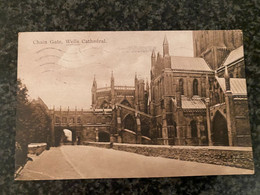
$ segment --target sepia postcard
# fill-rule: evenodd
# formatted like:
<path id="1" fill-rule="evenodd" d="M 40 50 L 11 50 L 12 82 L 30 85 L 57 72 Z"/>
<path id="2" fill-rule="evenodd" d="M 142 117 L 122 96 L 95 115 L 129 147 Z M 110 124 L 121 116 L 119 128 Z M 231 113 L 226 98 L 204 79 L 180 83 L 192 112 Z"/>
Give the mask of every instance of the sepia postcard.
<path id="1" fill-rule="evenodd" d="M 135 31 L 109 32 L 25 32 L 19 33 L 18 48 L 18 71 L 15 173 L 15 180 L 49 180 L 72 179 L 117 178 L 175 177 L 186 176 L 254 174 L 246 81 L 242 30 L 209 30 L 207 31 Z"/>

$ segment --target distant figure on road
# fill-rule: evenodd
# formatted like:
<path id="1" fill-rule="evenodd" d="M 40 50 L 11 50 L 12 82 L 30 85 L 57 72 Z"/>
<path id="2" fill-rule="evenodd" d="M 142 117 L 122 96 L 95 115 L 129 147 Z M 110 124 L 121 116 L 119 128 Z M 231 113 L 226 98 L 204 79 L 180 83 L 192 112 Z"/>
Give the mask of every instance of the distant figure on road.
<path id="1" fill-rule="evenodd" d="M 77 139 L 77 145 L 80 145 L 81 139 L 80 141 L 80 136 L 78 136 Z"/>

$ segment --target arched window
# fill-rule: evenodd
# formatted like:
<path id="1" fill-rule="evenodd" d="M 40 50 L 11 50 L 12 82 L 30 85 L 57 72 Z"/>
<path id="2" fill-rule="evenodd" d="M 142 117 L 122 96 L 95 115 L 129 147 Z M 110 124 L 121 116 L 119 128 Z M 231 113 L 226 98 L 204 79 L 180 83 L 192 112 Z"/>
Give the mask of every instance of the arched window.
<path id="1" fill-rule="evenodd" d="M 218 111 L 217 111 L 213 119 L 212 130 L 212 140 L 215 146 L 216 145 L 223 146 L 227 146 L 229 145 L 228 134 L 227 122 L 225 117 Z"/>
<path id="2" fill-rule="evenodd" d="M 184 95 L 183 82 L 184 84 L 183 79 L 180 79 L 179 82 L 179 88 L 181 95 Z"/>
<path id="3" fill-rule="evenodd" d="M 197 125 L 195 120 L 193 120 L 190 122 L 191 130 L 191 137 L 197 137 Z"/>
<path id="4" fill-rule="evenodd" d="M 216 91 L 215 95 L 216 103 L 220 103 L 220 100 L 219 95 Z"/>
<path id="5" fill-rule="evenodd" d="M 126 129 L 131 130 L 135 132 L 136 130 L 136 122 L 134 117 L 129 114 L 129 115 L 126 116 L 124 120 L 124 129 Z"/>
<path id="6" fill-rule="evenodd" d="M 198 95 L 198 80 L 196 79 L 194 79 L 193 84 L 193 95 Z"/>

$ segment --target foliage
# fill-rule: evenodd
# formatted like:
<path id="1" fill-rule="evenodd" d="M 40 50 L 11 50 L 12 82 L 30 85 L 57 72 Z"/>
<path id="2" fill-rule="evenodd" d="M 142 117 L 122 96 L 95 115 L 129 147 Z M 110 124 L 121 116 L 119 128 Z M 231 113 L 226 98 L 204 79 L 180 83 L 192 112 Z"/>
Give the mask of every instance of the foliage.
<path id="1" fill-rule="evenodd" d="M 26 86 L 22 84 L 20 80 L 18 80 L 17 91 L 17 98 L 16 117 L 17 115 L 16 122 L 16 166 L 25 163 L 27 156 L 28 148 L 28 144 L 33 143 L 39 143 L 44 142 L 49 144 L 50 138 L 51 120 L 46 110 L 43 105 L 41 105 L 39 101 L 35 100 L 30 102 L 28 99 L 27 90 Z"/>

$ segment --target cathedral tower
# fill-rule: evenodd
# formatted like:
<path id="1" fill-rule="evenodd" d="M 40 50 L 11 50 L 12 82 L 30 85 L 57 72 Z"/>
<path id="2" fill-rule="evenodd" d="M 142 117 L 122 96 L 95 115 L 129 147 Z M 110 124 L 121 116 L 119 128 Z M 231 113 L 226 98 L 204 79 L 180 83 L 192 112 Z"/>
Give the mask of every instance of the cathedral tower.
<path id="1" fill-rule="evenodd" d="M 165 35 L 163 43 L 163 57 L 168 56 L 169 56 L 169 47 L 167 38 Z"/>
<path id="2" fill-rule="evenodd" d="M 168 41 L 166 35 L 163 42 L 163 61 L 164 67 L 162 68 L 169 68 L 167 69 L 171 68 L 171 58 L 169 54 L 169 46 Z"/>
<path id="3" fill-rule="evenodd" d="M 156 59 L 155 50 L 153 49 L 151 56 L 151 80 L 153 78 L 155 73 Z"/>
<path id="4" fill-rule="evenodd" d="M 237 48 L 242 45 L 242 32 L 239 30 L 224 30 L 226 31 L 218 30 L 203 30 L 201 31 L 193 31 L 193 39 L 194 57 L 203 57 L 213 70 L 214 70 L 218 69 L 229 54 L 229 52 Z"/>
<path id="5" fill-rule="evenodd" d="M 114 85 L 115 87 L 114 81 L 113 70 L 111 73 L 111 87 L 110 85 L 111 89 L 111 100 L 112 108 L 114 106 L 115 102 L 115 90 Z"/>
<path id="6" fill-rule="evenodd" d="M 92 87 L 92 91 L 91 89 L 92 93 L 92 108 L 94 108 L 95 109 L 97 101 L 97 93 L 96 95 L 97 89 L 97 83 L 95 78 L 95 74 L 94 76 L 93 84 Z"/>

